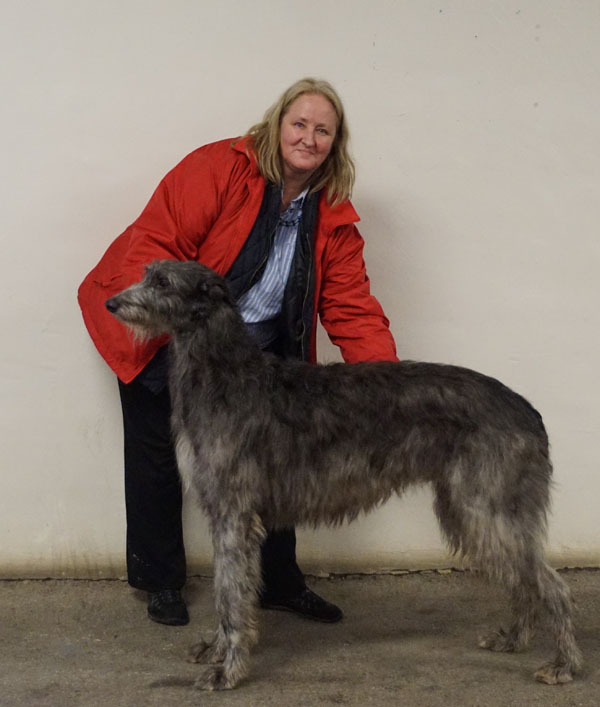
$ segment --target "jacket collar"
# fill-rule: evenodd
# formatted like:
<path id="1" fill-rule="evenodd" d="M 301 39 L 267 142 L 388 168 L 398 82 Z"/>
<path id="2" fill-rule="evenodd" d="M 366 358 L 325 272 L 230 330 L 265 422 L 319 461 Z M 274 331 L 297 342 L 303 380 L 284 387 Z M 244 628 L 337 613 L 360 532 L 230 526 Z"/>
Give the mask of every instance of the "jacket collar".
<path id="1" fill-rule="evenodd" d="M 360 218 L 349 199 L 334 207 L 327 203 L 326 195 L 324 192 L 321 197 L 319 208 L 319 215 L 323 229 L 328 231 L 340 226 L 349 225 L 360 221 Z"/>
<path id="2" fill-rule="evenodd" d="M 334 207 L 328 204 L 326 199 L 325 190 L 323 190 L 320 201 L 319 208 L 319 217 L 322 227 L 326 231 L 330 231 L 337 227 L 345 225 L 349 225 L 361 221 L 351 202 L 348 200 Z M 250 161 L 253 167 L 257 169 L 257 164 L 255 155 L 250 143 L 250 139 L 247 135 L 233 141 L 233 149 L 246 155 Z"/>

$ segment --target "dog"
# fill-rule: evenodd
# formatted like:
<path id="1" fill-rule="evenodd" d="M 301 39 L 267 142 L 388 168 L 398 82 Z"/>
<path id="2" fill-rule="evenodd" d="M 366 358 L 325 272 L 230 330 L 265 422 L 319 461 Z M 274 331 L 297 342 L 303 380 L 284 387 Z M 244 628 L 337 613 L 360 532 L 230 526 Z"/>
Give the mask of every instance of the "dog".
<path id="1" fill-rule="evenodd" d="M 202 640 L 190 649 L 190 661 L 208 664 L 195 687 L 210 690 L 234 688 L 248 673 L 250 648 L 257 640 L 257 598 L 261 582 L 260 549 L 267 530 L 302 525 L 336 524 L 352 520 L 414 484 L 429 483 L 434 491 L 434 510 L 451 551 L 467 558 L 483 575 L 502 584 L 510 593 L 513 614 L 510 629 L 497 631 L 482 639 L 479 646 L 495 651 L 518 651 L 525 647 L 533 630 L 537 605 L 543 605 L 551 617 L 556 656 L 536 672 L 536 679 L 549 684 L 569 682 L 581 666 L 581 656 L 573 633 L 571 595 L 565 582 L 545 561 L 543 551 L 552 474 L 548 440 L 541 416 L 526 400 L 496 380 L 465 368 L 421 362 L 374 362 L 320 365 L 277 358 L 261 352 L 252 339 L 223 278 L 200 263 L 164 260 L 147 266 L 143 280 L 106 301 L 106 308 L 139 336 L 170 335 L 170 390 L 177 459 L 184 488 L 194 487 L 210 525 L 214 551 L 214 586 L 219 625 L 213 640 Z"/>

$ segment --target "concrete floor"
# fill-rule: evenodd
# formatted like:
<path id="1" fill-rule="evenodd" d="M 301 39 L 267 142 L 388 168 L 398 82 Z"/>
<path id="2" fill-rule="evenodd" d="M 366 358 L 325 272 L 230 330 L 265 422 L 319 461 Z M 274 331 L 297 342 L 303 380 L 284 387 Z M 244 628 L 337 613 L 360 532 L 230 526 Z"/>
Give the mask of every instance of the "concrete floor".
<path id="1" fill-rule="evenodd" d="M 201 632 L 214 627 L 210 580 L 191 578 L 186 589 L 192 620 L 188 626 L 179 628 L 161 626 L 146 619 L 145 596 L 119 581 L 0 581 L 0 705 L 14 707 L 25 705 L 127 707 L 207 705 L 229 706 L 392 705 L 460 707 L 467 706 L 574 706 L 596 707 L 600 706 L 600 570 L 573 570 L 564 573 L 577 601 L 577 635 L 587 663 L 583 673 L 571 684 L 554 687 L 536 683 L 531 675 L 551 654 L 550 638 L 543 622 L 530 648 L 522 655 L 494 654 L 476 648 L 478 634 L 503 624 L 508 605 L 502 592 L 485 584 L 469 573 L 420 573 L 397 576 L 369 576 L 308 580 L 315 590 L 343 607 L 347 617 L 337 625 L 322 625 L 280 612 L 261 612 L 261 639 L 254 653 L 251 675 L 234 691 L 204 694 L 191 688 L 202 667 L 184 662 L 186 650 Z"/>

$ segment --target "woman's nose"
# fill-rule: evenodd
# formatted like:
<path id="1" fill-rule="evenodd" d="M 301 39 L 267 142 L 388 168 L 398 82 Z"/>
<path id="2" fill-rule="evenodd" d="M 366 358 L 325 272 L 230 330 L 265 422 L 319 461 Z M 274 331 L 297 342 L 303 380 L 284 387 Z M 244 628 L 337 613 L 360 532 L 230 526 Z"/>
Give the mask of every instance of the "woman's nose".
<path id="1" fill-rule="evenodd" d="M 308 146 L 313 146 L 315 143 L 315 137 L 313 131 L 308 130 L 304 132 L 303 137 L 303 142 Z"/>

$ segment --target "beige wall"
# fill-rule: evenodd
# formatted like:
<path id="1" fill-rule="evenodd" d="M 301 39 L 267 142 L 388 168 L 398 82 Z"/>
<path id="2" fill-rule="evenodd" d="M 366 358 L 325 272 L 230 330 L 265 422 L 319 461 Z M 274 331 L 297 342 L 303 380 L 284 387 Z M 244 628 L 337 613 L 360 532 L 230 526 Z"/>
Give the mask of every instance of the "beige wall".
<path id="1" fill-rule="evenodd" d="M 600 417 L 597 353 L 600 342 L 599 291 L 600 5 L 594 0 L 457 1 L 393 0 L 218 1 L 164 0 L 55 1 L 7 4 L 0 25 L 3 111 L 0 116 L 3 182 L 2 239 L 1 453 L 0 574 L 117 575 L 123 572 L 122 440 L 116 382 L 89 342 L 75 302 L 76 286 L 110 242 L 138 214 L 162 175 L 186 153 L 205 142 L 243 132 L 287 85 L 304 74 L 328 77 L 343 95 L 349 115 L 359 176 L 354 202 L 361 216 L 372 287 L 389 315 L 401 357 L 459 363 L 497 376 L 532 400 L 544 415 L 553 445 L 556 482 L 549 548 L 556 564 L 600 564 L 598 436 Z M 313 570 L 449 566 L 431 511 L 429 491 L 421 489 L 347 528 L 300 532 L 299 550 L 304 566 Z M 204 521 L 187 504 L 188 549 L 195 569 L 211 561 Z M 337 356 L 326 342 L 321 357 Z"/>

